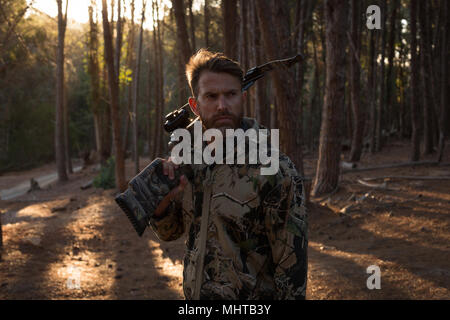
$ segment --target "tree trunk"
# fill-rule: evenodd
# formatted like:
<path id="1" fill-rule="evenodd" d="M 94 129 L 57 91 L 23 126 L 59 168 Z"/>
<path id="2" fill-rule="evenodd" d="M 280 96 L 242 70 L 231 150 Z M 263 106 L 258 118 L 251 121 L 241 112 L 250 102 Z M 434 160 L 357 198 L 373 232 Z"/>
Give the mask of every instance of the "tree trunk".
<path id="1" fill-rule="evenodd" d="M 64 140 L 65 156 L 68 173 L 73 173 L 72 161 L 70 156 L 69 131 L 69 114 L 67 92 L 68 92 L 66 83 L 64 83 L 64 98 L 63 96 L 64 104 Z"/>
<path id="2" fill-rule="evenodd" d="M 325 9 L 326 35 L 326 84 L 320 136 L 319 156 L 315 180 L 312 193 L 315 197 L 331 192 L 337 188 L 340 168 L 339 166 L 340 154 L 340 140 L 337 134 L 338 126 L 338 119 L 337 114 L 341 109 L 344 102 L 345 80 L 344 82 L 345 70 L 345 46 L 346 18 L 347 10 L 340 0 L 327 0 L 324 5 Z"/>
<path id="3" fill-rule="evenodd" d="M 236 42 L 237 34 L 237 26 L 238 22 L 237 17 L 237 0 L 222 0 L 221 4 L 222 8 L 223 27 L 224 51 L 226 56 L 232 59 L 237 59 L 237 40 Z"/>
<path id="4" fill-rule="evenodd" d="M 135 4 L 134 0 L 132 0 L 130 4 L 131 8 L 131 22 L 130 20 L 131 25 L 129 29 L 128 36 L 127 56 L 126 61 L 127 66 L 129 70 L 135 70 L 136 59 L 135 56 L 135 27 L 134 18 L 135 8 Z M 132 110 L 132 85 L 128 83 L 127 88 L 127 104 L 125 112 L 124 119 L 125 127 L 123 135 L 124 136 L 123 143 L 123 147 L 125 153 L 128 146 L 129 129 L 131 120 L 130 117 Z"/>
<path id="5" fill-rule="evenodd" d="M 420 31 L 420 60 L 421 82 L 421 95 L 423 103 L 423 138 L 424 143 L 423 154 L 431 154 L 433 151 L 433 137 L 432 118 L 432 114 L 434 107 L 434 101 L 430 86 L 432 81 L 430 65 L 428 63 L 431 59 L 430 54 L 429 43 L 428 20 L 427 15 L 428 1 L 420 1 L 418 11 Z"/>
<path id="6" fill-rule="evenodd" d="M 365 118 L 361 107 L 360 88 L 360 64 L 359 60 L 360 56 L 360 30 L 359 26 L 360 22 L 360 0 L 352 0 L 351 3 L 352 10 L 351 29 L 351 36 L 350 65 L 350 76 L 351 104 L 353 116 L 353 130 L 351 148 L 349 161 L 356 162 L 360 160 L 363 146 L 364 128 L 364 124 Z"/>
<path id="7" fill-rule="evenodd" d="M 102 116 L 102 112 L 100 104 L 100 85 L 99 72 L 98 49 L 98 35 L 97 22 L 94 22 L 93 15 L 93 7 L 89 5 L 89 24 L 90 28 L 89 33 L 88 69 L 89 77 L 90 77 L 91 109 L 93 114 L 94 122 L 96 146 L 96 150 L 102 164 L 107 163 L 102 161 L 104 152 L 104 143 L 102 124 L 103 126 Z"/>
<path id="8" fill-rule="evenodd" d="M 274 83 L 276 95 L 278 123 L 283 126 L 280 132 L 280 144 L 284 149 L 285 153 L 289 156 L 295 165 L 300 175 L 304 176 L 301 144 L 295 133 L 299 128 L 298 110 L 295 110 L 298 98 L 294 89 L 295 84 L 294 77 L 292 70 L 287 69 L 279 70 L 275 69 L 271 74 Z M 256 9 L 265 49 L 268 59 L 273 60 L 292 55 L 289 38 L 290 34 L 288 24 L 289 20 L 285 10 L 285 2 L 275 4 L 275 14 L 271 9 L 268 0 L 256 1 Z M 274 29 L 279 30 L 277 34 Z M 272 23 L 276 20 L 276 24 Z"/>
<path id="9" fill-rule="evenodd" d="M 185 70 L 185 66 L 188 62 L 190 58 L 192 53 L 188 35 L 187 28 L 185 20 L 185 11 L 184 6 L 182 0 L 172 0 L 172 3 L 176 22 L 177 36 L 177 41 L 178 53 L 180 56 L 178 60 L 178 86 L 179 102 L 182 106 L 188 97 L 188 92 L 186 87 Z"/>
<path id="10" fill-rule="evenodd" d="M 172 0 L 172 3 L 176 21 L 177 31 L 177 43 L 179 50 L 182 55 L 182 59 L 184 63 L 187 63 L 192 53 L 191 46 L 189 42 L 189 38 L 186 25 L 185 18 L 185 11 L 184 6 L 182 0 Z"/>
<path id="11" fill-rule="evenodd" d="M 206 48 L 209 48 L 210 45 L 209 40 L 209 27 L 210 23 L 209 12 L 209 0 L 204 0 L 204 30 L 205 44 Z"/>
<path id="12" fill-rule="evenodd" d="M 418 102 L 419 100 L 419 76 L 418 72 L 419 66 L 417 59 L 417 38 L 416 40 L 417 32 L 416 20 L 417 14 L 417 0 L 411 0 L 410 11 L 410 18 L 411 38 L 410 42 L 411 46 L 411 61 L 410 65 L 411 79 L 411 103 L 410 101 L 411 109 L 412 131 L 411 141 L 412 145 L 411 156 L 411 161 L 418 161 L 420 158 L 420 115 Z"/>
<path id="13" fill-rule="evenodd" d="M 399 80 L 399 98 L 400 96 L 399 109 L 398 123 L 399 129 L 399 138 L 403 138 L 406 137 L 406 121 L 405 117 L 406 109 L 406 90 L 407 82 L 405 73 L 406 65 L 406 47 L 403 43 L 403 38 L 400 30 L 400 37 L 399 35 L 400 45 L 400 52 L 399 54 L 401 58 L 399 63 L 398 74 L 397 76 Z"/>
<path id="14" fill-rule="evenodd" d="M 195 28 L 194 16 L 192 8 L 193 0 L 188 0 L 188 4 L 190 31 L 190 35 L 192 47 L 192 52 L 195 52 L 196 50 Z"/>
<path id="15" fill-rule="evenodd" d="M 55 130 L 55 155 L 57 168 L 58 180 L 61 182 L 68 181 L 65 149 L 64 126 L 64 43 L 67 19 L 67 7 L 68 1 L 66 1 L 66 12 L 64 18 L 62 12 L 62 0 L 57 0 L 58 10 L 58 45 L 57 54 L 56 77 L 56 108 L 55 115 L 56 113 Z"/>
<path id="16" fill-rule="evenodd" d="M 150 159 L 154 159 L 154 148 L 155 138 L 154 134 L 153 129 L 156 125 L 156 120 L 154 126 L 152 126 L 151 116 L 152 112 L 152 106 L 154 106 L 154 103 L 152 103 L 152 88 L 156 85 L 152 80 L 154 72 L 153 65 L 153 59 L 149 47 L 147 47 L 148 51 L 148 59 L 147 94 L 147 100 L 146 104 L 147 108 L 146 118 L 147 128 L 148 150 Z M 150 38 L 148 42 L 150 43 Z M 155 116 L 152 117 L 155 118 Z"/>
<path id="17" fill-rule="evenodd" d="M 156 156 L 162 156 L 164 147 L 163 142 L 164 135 L 163 134 L 163 129 L 164 97 L 164 84 L 162 64 L 163 64 L 163 51 L 160 21 L 155 17 L 159 16 L 159 6 L 155 0 L 153 8 L 153 18 L 154 16 L 153 24 L 154 28 L 153 35 L 153 44 L 155 49 L 154 60 L 155 90 L 155 122 L 153 135 L 155 140 L 153 154 Z M 181 54 L 176 56 L 181 60 Z"/>
<path id="18" fill-rule="evenodd" d="M 106 165 L 107 161 L 111 156 L 112 152 L 112 137 L 111 120 L 111 116 L 110 105 L 108 95 L 109 95 L 108 91 L 107 80 L 108 82 L 107 75 L 108 73 L 106 64 L 103 64 L 102 70 L 101 89 L 101 109 L 99 109 L 101 114 L 101 128 L 102 132 L 103 144 L 102 142 L 104 152 L 101 156 L 101 161 L 102 165 Z M 103 45 L 103 57 L 105 57 L 105 49 Z"/>
<path id="19" fill-rule="evenodd" d="M 249 1 L 239 0 L 240 26 L 239 31 L 238 54 L 238 60 L 245 73 L 245 70 L 249 69 L 249 53 L 248 55 L 249 47 L 249 35 L 248 28 L 249 24 L 248 17 L 248 7 Z M 248 117 L 252 117 L 252 113 L 251 96 L 253 94 L 248 94 L 245 103 L 244 116 Z M 251 92 L 254 94 L 254 91 Z"/>
<path id="20" fill-rule="evenodd" d="M 259 40 L 258 33 L 258 23 L 255 11 L 255 0 L 248 0 L 248 9 L 247 11 L 248 15 L 249 43 L 248 60 L 250 68 L 257 66 L 259 61 L 258 60 L 261 52 L 258 41 Z M 261 124 L 265 126 L 270 127 L 270 123 L 263 121 L 261 111 L 264 106 L 261 105 L 262 101 L 259 101 L 260 91 L 260 85 L 263 81 L 264 77 L 255 83 L 254 89 L 249 91 L 249 95 L 251 96 L 251 102 L 252 114 L 255 119 Z M 271 112 L 268 109 L 267 112 Z"/>
<path id="21" fill-rule="evenodd" d="M 319 64 L 317 54 L 316 43 L 316 39 L 313 34 L 312 44 L 313 48 L 314 72 L 313 73 L 312 88 L 310 96 L 309 108 L 306 132 L 307 132 L 308 136 L 308 149 L 313 152 L 314 146 L 314 128 L 313 124 L 314 120 L 314 114 L 316 113 L 316 109 L 320 109 L 320 95 L 321 97 L 320 88 L 320 77 Z"/>
<path id="22" fill-rule="evenodd" d="M 376 115 L 377 81 L 377 70 L 376 55 L 377 57 L 378 32 L 373 29 L 370 33 L 370 42 L 369 57 L 370 55 L 369 64 L 369 69 L 368 84 L 370 95 L 370 128 L 369 132 L 370 140 L 370 152 L 373 153 L 376 151 L 376 142 L 375 144 L 376 136 Z"/>
<path id="23" fill-rule="evenodd" d="M 440 56 L 442 71 L 441 70 L 440 89 L 440 104 L 439 127 L 439 138 L 438 157 L 438 161 L 441 162 L 442 160 L 445 145 L 446 131 L 446 120 L 448 116 L 448 77 L 449 59 L 448 49 L 449 45 L 448 32 L 450 25 L 448 13 L 449 11 L 449 2 L 446 0 L 441 1 L 443 13 L 443 25 L 441 29 L 442 38 L 441 49 L 441 56 Z"/>
<path id="24" fill-rule="evenodd" d="M 139 167 L 138 136 L 138 113 L 137 109 L 138 105 L 139 87 L 140 74 L 141 58 L 142 52 L 143 30 L 143 26 L 145 18 L 145 13 L 146 1 L 143 2 L 141 21 L 139 40 L 138 47 L 136 68 L 134 73 L 133 82 L 133 150 L 135 166 L 135 173 L 138 174 L 140 170 Z"/>
<path id="25" fill-rule="evenodd" d="M 122 23 L 121 8 L 121 4 L 122 0 L 117 0 L 118 2 L 118 13 L 116 29 L 116 42 L 115 57 L 114 55 L 115 60 L 114 64 L 116 77 L 119 77 L 120 73 L 120 60 L 121 56 L 122 40 Z"/>
<path id="26" fill-rule="evenodd" d="M 164 85 L 163 60 L 164 51 L 163 48 L 164 34 L 162 26 L 160 20 L 158 20 L 158 26 L 157 30 L 158 38 L 158 50 L 159 54 L 158 56 L 159 60 L 158 64 L 159 72 L 160 84 L 159 89 L 160 111 L 158 120 L 159 136 L 159 155 L 161 156 L 165 153 L 167 144 L 165 142 L 164 137 L 164 131 L 163 127 L 164 119 L 165 104 Z M 159 6 L 156 7 L 158 15 L 159 17 Z M 186 83 L 183 87 L 186 88 Z"/>
<path id="27" fill-rule="evenodd" d="M 379 100 L 377 106 L 376 124 L 375 137 L 375 149 L 377 152 L 381 151 L 383 141 L 382 140 L 382 123 L 384 116 L 385 110 L 385 68 L 386 70 L 384 60 L 385 60 L 386 44 L 386 33 L 387 35 L 386 26 L 387 4 L 387 0 L 382 0 L 382 7 L 381 11 L 382 17 L 381 44 L 380 77 L 380 93 Z"/>
<path id="28" fill-rule="evenodd" d="M 114 59 L 114 55 L 110 25 L 109 24 L 106 0 L 102 0 L 102 7 L 103 27 L 104 35 L 105 59 L 108 70 L 108 79 L 110 98 L 110 103 L 111 117 L 113 128 L 113 135 L 115 159 L 115 178 L 116 186 L 120 191 L 124 191 L 126 189 L 127 185 L 125 177 L 124 154 L 122 144 L 119 115 L 119 94 L 118 79 L 115 75 Z"/>
<path id="29" fill-rule="evenodd" d="M 390 17 L 390 28 L 388 46 L 388 66 L 387 70 L 386 91 L 386 123 L 389 130 L 392 128 L 393 122 L 398 112 L 396 107 L 396 86 L 395 79 L 393 76 L 394 65 L 395 45 L 396 27 L 397 21 L 396 19 L 397 15 L 397 11 L 399 4 L 399 0 L 393 0 L 391 5 L 392 11 Z"/>

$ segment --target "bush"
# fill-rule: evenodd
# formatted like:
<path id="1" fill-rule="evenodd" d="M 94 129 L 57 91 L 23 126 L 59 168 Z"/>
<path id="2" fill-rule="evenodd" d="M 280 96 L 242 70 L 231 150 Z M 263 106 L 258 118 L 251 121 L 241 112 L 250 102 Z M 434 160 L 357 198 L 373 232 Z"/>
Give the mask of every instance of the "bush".
<path id="1" fill-rule="evenodd" d="M 93 186 L 97 188 L 110 189 L 115 188 L 115 161 L 114 157 L 112 157 L 107 160 L 106 166 L 102 166 L 99 175 L 96 176 L 93 182 Z"/>

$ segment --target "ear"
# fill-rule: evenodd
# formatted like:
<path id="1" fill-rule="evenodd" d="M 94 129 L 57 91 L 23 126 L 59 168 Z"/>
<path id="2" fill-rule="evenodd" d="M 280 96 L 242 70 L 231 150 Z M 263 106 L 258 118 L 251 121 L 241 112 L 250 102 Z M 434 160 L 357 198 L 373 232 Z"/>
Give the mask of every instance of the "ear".
<path id="1" fill-rule="evenodd" d="M 193 97 L 190 97 L 188 100 L 188 102 L 192 111 L 195 115 L 199 116 L 197 100 Z"/>

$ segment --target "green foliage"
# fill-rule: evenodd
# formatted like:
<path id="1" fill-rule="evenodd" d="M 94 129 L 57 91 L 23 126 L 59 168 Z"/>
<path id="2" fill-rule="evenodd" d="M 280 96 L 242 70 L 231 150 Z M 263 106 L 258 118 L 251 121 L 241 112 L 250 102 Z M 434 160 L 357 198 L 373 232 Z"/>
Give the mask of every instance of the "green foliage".
<path id="1" fill-rule="evenodd" d="M 115 161 L 114 157 L 112 157 L 107 160 L 106 166 L 102 166 L 99 175 L 96 176 L 93 182 L 93 186 L 97 188 L 110 189 L 111 189 L 115 187 Z"/>

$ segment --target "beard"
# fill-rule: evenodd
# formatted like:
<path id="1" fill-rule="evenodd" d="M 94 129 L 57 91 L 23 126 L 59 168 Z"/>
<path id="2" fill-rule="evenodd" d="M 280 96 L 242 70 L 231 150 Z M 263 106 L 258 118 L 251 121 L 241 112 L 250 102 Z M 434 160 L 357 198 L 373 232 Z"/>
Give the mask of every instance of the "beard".
<path id="1" fill-rule="evenodd" d="M 225 129 L 236 129 L 240 127 L 243 115 L 243 111 L 238 114 L 234 114 L 227 111 L 228 110 L 218 113 L 215 114 L 209 118 L 206 118 L 202 113 L 200 108 L 199 112 L 201 121 L 204 128 L 204 129 L 208 129 L 215 128 L 220 130 L 224 135 L 225 133 Z M 232 124 L 216 125 L 217 120 L 221 118 L 222 117 L 229 117 L 231 121 Z"/>

